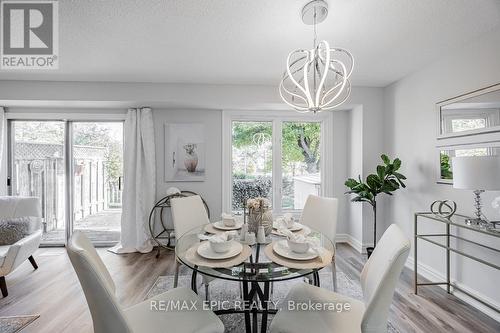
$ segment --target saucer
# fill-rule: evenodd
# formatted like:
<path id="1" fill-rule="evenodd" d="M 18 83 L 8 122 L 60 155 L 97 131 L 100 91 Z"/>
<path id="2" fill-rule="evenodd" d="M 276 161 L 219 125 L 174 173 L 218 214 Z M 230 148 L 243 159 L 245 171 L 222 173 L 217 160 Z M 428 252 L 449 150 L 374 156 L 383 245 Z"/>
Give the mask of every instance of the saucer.
<path id="1" fill-rule="evenodd" d="M 314 259 L 319 256 L 318 255 L 313 249 L 309 249 L 307 252 L 300 254 L 302 253 L 296 253 L 294 252 L 288 247 L 287 240 L 280 240 L 274 243 L 273 244 L 273 251 L 277 254 L 285 258 L 295 260 L 310 260 Z"/>
<path id="2" fill-rule="evenodd" d="M 202 257 L 208 259 L 217 260 L 226 259 L 234 257 L 238 255 L 242 252 L 243 247 L 240 243 L 236 241 L 232 241 L 232 243 L 228 251 L 222 253 L 218 253 L 212 250 L 211 246 L 209 241 L 204 241 L 199 245 L 197 249 L 197 253 Z"/>
<path id="3" fill-rule="evenodd" d="M 218 221 L 214 223 L 213 222 L 213 227 L 220 230 L 230 231 L 231 230 L 237 230 L 241 228 L 243 224 L 243 222 L 241 221 L 235 221 L 235 225 L 230 227 L 224 225 L 223 221 Z"/>

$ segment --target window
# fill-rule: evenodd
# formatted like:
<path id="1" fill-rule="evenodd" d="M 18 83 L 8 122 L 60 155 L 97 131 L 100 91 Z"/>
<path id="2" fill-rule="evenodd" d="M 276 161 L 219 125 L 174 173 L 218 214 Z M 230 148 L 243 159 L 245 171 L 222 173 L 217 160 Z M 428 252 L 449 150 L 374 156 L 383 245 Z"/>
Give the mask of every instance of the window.
<path id="1" fill-rule="evenodd" d="M 272 122 L 252 122 L 234 121 L 232 124 L 232 211 L 239 211 L 243 209 L 245 199 L 252 197 L 263 197 L 268 198 L 272 203 Z"/>
<path id="2" fill-rule="evenodd" d="M 321 123 L 315 122 L 284 122 L 282 125 L 282 132 L 281 136 L 282 146 L 281 150 L 282 176 L 282 209 L 286 210 L 293 209 L 302 209 L 309 194 L 321 195 L 320 157 Z"/>
<path id="3" fill-rule="evenodd" d="M 301 211 L 309 194 L 329 195 L 331 188 L 323 185 L 331 183 L 331 176 L 322 172 L 330 157 L 325 148 L 325 139 L 331 136 L 331 114 L 303 115 L 289 111 L 264 112 L 260 111 L 241 112 L 237 111 L 225 111 L 223 119 L 223 139 L 224 143 L 223 164 L 225 169 L 223 173 L 223 211 L 242 212 L 245 200 L 254 197 L 264 197 L 269 199 L 274 213 L 279 214 L 289 211 Z"/>

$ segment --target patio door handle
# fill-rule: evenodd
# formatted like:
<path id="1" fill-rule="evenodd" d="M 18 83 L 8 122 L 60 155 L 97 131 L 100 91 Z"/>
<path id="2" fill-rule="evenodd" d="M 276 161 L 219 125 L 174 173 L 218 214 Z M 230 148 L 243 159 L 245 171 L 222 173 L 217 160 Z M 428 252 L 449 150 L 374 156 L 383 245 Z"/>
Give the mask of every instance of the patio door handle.
<path id="1" fill-rule="evenodd" d="M 122 178 L 124 177 L 120 176 L 118 179 L 118 184 L 119 182 L 118 187 L 118 188 L 121 192 L 122 188 Z"/>

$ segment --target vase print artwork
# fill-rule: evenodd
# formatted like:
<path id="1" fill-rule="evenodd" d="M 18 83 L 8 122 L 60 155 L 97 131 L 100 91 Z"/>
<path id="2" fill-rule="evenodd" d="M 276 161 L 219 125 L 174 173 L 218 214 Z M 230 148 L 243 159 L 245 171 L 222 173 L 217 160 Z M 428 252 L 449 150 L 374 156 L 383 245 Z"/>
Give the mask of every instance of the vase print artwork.
<path id="1" fill-rule="evenodd" d="M 199 123 L 165 123 L 165 181 L 170 182 L 182 182 L 191 181 L 196 182 L 205 180 L 206 172 L 206 155 L 205 151 L 206 147 L 205 128 L 205 124 Z"/>
<path id="2" fill-rule="evenodd" d="M 184 161 L 184 166 L 185 164 L 186 170 L 190 173 L 194 173 L 196 170 L 198 163 L 198 157 L 196 151 L 197 145 L 195 144 L 187 144 L 183 146 L 183 147 L 186 153 Z"/>

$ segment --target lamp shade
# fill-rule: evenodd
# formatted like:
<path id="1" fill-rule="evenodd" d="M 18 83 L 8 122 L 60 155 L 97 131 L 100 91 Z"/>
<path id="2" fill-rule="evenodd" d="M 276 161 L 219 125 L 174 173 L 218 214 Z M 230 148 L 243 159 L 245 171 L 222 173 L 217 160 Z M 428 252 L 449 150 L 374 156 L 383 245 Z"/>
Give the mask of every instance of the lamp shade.
<path id="1" fill-rule="evenodd" d="M 500 190 L 500 156 L 469 156 L 467 157 L 455 157 L 452 159 L 453 175 L 453 187 L 458 189 L 481 190 L 487 190 L 491 191 Z"/>

